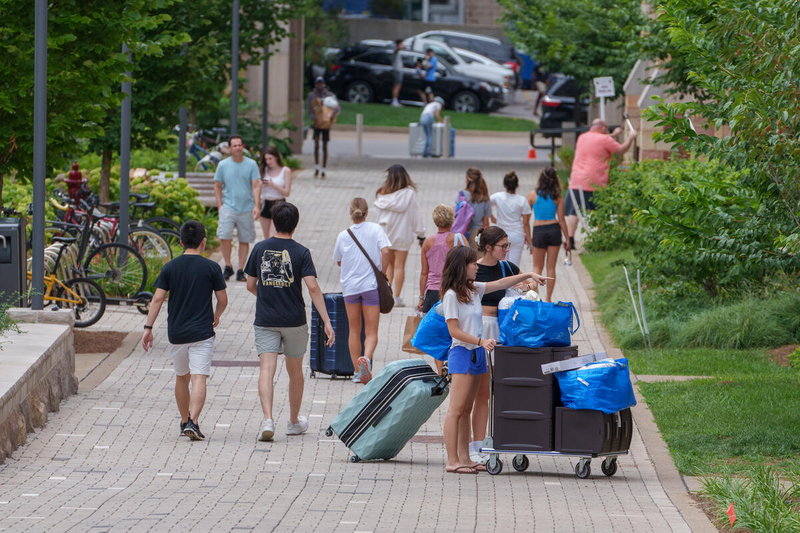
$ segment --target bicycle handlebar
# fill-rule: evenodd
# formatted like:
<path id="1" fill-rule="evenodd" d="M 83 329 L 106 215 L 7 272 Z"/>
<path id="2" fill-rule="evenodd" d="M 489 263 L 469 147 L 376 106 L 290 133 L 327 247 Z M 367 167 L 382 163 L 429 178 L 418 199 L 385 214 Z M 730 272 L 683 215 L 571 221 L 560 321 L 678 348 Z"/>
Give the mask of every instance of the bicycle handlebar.
<path id="1" fill-rule="evenodd" d="M 68 210 L 68 206 L 60 204 L 56 199 L 51 197 L 49 201 L 56 208 L 62 211 L 66 211 Z"/>

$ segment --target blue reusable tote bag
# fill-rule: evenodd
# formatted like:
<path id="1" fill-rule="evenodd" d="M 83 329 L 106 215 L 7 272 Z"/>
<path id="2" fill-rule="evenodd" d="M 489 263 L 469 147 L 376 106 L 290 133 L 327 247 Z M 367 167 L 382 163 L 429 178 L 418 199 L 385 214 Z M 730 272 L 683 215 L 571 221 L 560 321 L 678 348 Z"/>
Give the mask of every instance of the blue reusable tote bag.
<path id="1" fill-rule="evenodd" d="M 500 325 L 500 344 L 507 346 L 513 346 L 533 348 L 569 346 L 571 342 L 571 336 L 580 328 L 580 321 L 574 306 L 571 302 L 560 302 L 556 303 L 518 299 L 510 307 Z M 577 325 L 573 325 L 573 314 L 577 321 Z"/>
<path id="2" fill-rule="evenodd" d="M 452 339 L 445 319 L 441 313 L 441 301 L 438 301 L 423 318 L 418 326 L 415 334 L 411 340 L 412 346 L 438 360 L 443 361 L 447 360 L 449 349 L 452 343 Z"/>
<path id="3" fill-rule="evenodd" d="M 615 360 L 607 360 L 590 363 L 579 369 L 555 373 L 561 392 L 561 399 L 565 407 L 578 410 L 585 409 L 602 411 L 607 414 L 613 413 L 636 405 L 635 398 L 630 377 L 627 359 L 622 358 Z"/>

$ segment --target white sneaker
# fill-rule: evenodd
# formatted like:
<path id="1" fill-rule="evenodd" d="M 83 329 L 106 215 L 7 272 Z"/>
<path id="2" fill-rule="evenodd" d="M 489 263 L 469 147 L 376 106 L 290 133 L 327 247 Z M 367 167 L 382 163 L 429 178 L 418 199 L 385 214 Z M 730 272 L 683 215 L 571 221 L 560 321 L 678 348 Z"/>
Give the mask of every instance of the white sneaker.
<path id="1" fill-rule="evenodd" d="M 394 107 L 404 107 L 399 103 L 400 102 L 396 100 L 392 102 L 391 106 Z"/>
<path id="2" fill-rule="evenodd" d="M 471 454 L 470 455 L 470 460 L 477 464 L 484 465 L 488 462 L 489 457 L 486 455 L 479 453 L 473 453 Z"/>
<path id="3" fill-rule="evenodd" d="M 272 441 L 274 434 L 274 420 L 271 419 L 263 421 L 259 438 L 259 441 Z"/>
<path id="4" fill-rule="evenodd" d="M 357 371 L 354 375 L 351 380 L 354 383 L 361 383 L 361 373 Z"/>
<path id="5" fill-rule="evenodd" d="M 401 297 L 395 297 L 394 300 L 394 306 L 397 307 L 403 307 L 406 305 L 405 304 Z"/>
<path id="6" fill-rule="evenodd" d="M 287 426 L 286 435 L 299 435 L 304 433 L 308 430 L 309 426 L 308 418 L 303 416 L 298 416 L 298 423 L 294 425 L 291 421 L 287 421 Z"/>
<path id="7" fill-rule="evenodd" d="M 360 357 L 358 360 L 358 370 L 359 378 L 361 383 L 366 384 L 372 379 L 371 368 L 371 362 L 368 358 L 364 357 Z"/>

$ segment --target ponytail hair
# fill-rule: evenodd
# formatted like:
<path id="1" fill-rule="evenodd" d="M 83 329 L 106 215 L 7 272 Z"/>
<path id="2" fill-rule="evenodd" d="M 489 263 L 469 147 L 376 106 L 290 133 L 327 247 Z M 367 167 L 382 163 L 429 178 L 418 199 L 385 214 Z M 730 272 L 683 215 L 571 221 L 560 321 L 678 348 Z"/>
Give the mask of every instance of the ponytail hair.
<path id="1" fill-rule="evenodd" d="M 349 209 L 351 218 L 354 223 L 359 223 L 363 222 L 366 218 L 368 211 L 368 205 L 365 199 L 360 197 L 356 197 L 351 200 Z"/>

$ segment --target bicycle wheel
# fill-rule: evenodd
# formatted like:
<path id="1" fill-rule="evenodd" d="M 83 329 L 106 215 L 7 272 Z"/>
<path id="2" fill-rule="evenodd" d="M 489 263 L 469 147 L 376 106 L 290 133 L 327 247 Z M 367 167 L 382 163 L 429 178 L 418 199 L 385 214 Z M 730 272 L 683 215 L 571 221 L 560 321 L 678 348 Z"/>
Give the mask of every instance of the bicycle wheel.
<path id="1" fill-rule="evenodd" d="M 181 226 L 170 218 L 166 217 L 151 217 L 144 220 L 144 223 L 159 230 L 166 229 L 173 230 L 179 233 Z"/>
<path id="2" fill-rule="evenodd" d="M 163 229 L 159 230 L 159 234 L 166 240 L 170 247 L 172 252 L 172 256 L 175 257 L 181 255 L 183 252 L 183 247 L 181 244 L 180 236 L 178 232 L 171 230 Z"/>
<path id="3" fill-rule="evenodd" d="M 162 235 L 157 230 L 137 227 L 129 229 L 129 245 L 133 246 L 145 260 L 149 268 L 152 263 L 155 267 L 160 264 L 162 266 L 172 259 L 172 251 L 170 245 Z M 155 275 L 152 271 L 150 275 Z M 160 271 L 160 266 L 157 270 Z"/>
<path id="4" fill-rule="evenodd" d="M 97 282 L 105 293 L 107 299 L 132 299 L 140 292 L 144 290 L 147 282 L 148 272 L 144 259 L 132 246 L 115 243 L 106 243 L 91 251 L 84 262 L 84 277 L 88 278 Z"/>
<path id="5" fill-rule="evenodd" d="M 65 282 L 66 287 L 78 296 L 78 302 L 74 295 L 63 287 L 59 286 L 56 297 L 72 301 L 59 301 L 55 304 L 60 308 L 73 310 L 76 327 L 87 327 L 93 325 L 103 316 L 106 306 L 106 297 L 100 285 L 89 279 L 83 278 L 74 278 Z"/>

